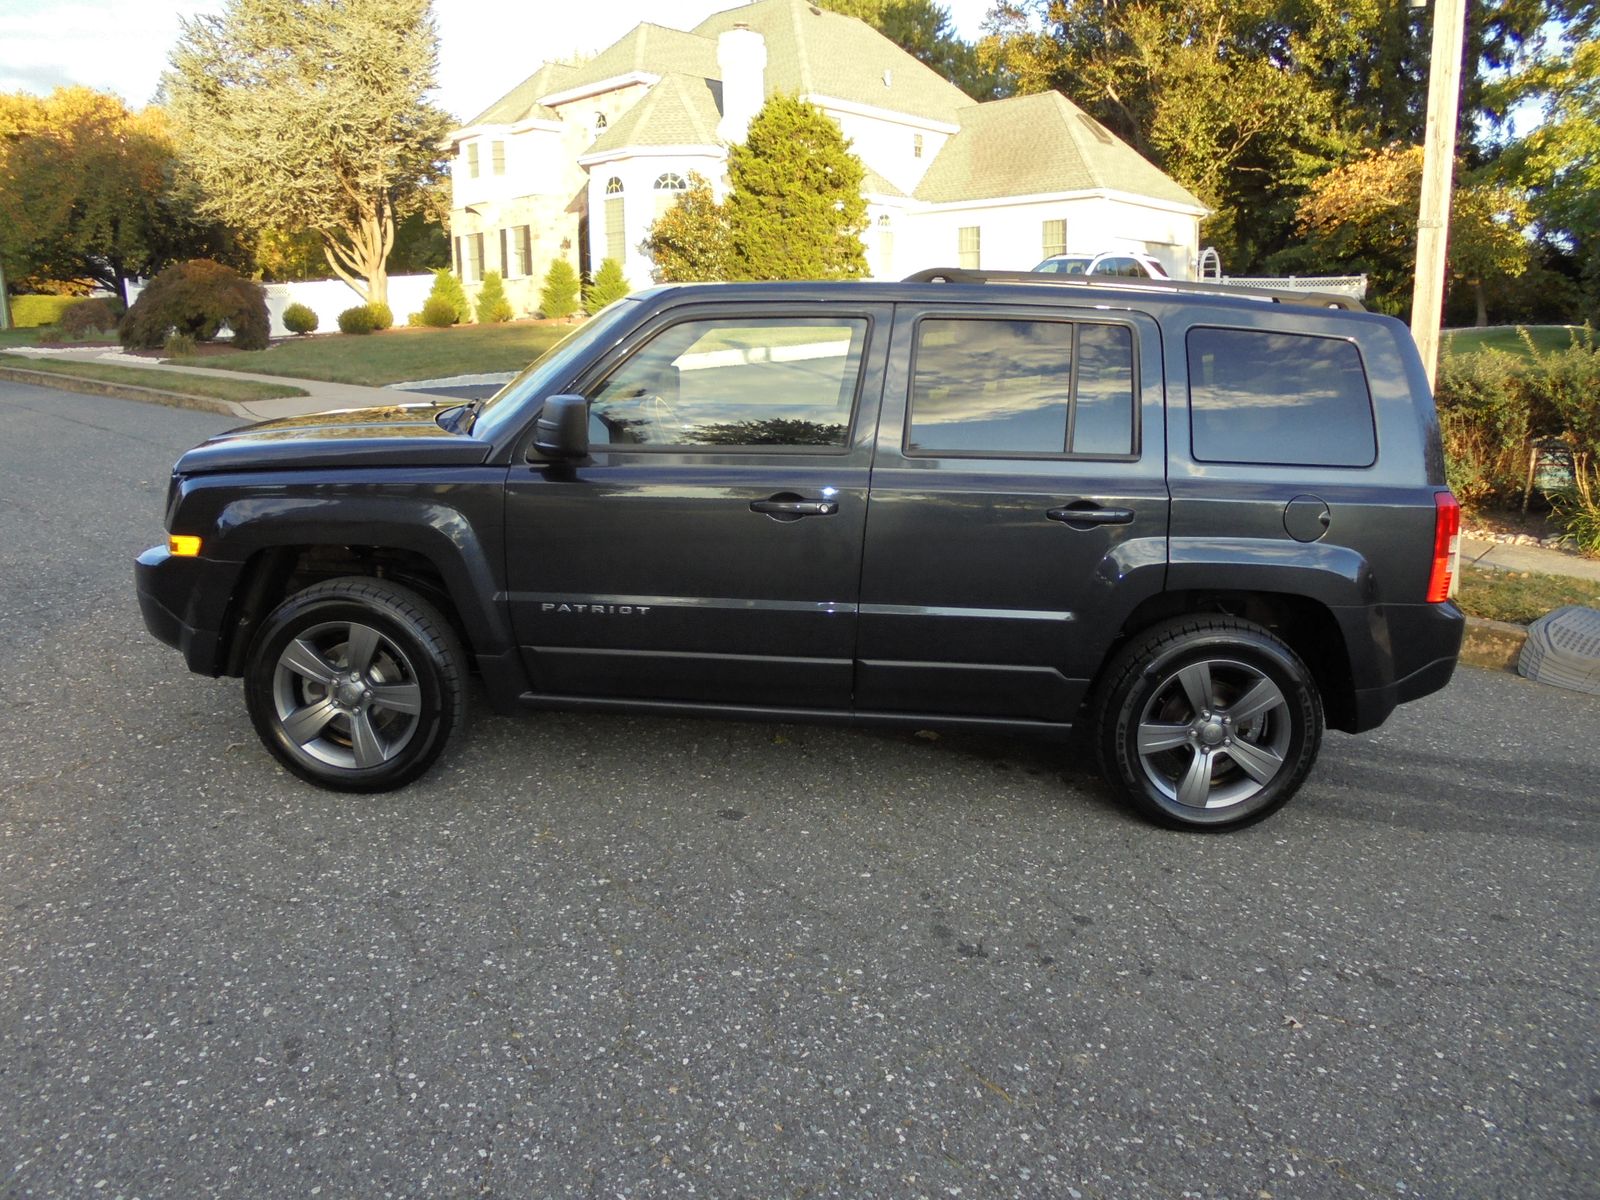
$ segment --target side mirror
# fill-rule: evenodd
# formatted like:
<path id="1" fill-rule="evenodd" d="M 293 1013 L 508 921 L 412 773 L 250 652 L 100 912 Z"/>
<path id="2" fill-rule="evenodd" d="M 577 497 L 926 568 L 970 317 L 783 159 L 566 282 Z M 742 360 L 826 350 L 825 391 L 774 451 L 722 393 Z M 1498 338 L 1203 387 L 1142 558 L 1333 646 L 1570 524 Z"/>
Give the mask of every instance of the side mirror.
<path id="1" fill-rule="evenodd" d="M 548 397 L 536 422 L 533 446 L 545 457 L 557 460 L 585 459 L 589 453 L 588 418 L 588 401 L 581 395 L 563 394 Z"/>

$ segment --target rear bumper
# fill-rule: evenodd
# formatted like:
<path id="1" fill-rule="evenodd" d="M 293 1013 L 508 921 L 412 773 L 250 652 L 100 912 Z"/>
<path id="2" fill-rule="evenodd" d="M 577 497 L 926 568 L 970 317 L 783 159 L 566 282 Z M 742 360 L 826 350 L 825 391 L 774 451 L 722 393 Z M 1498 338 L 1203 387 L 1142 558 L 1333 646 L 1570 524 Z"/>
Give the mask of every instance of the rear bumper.
<path id="1" fill-rule="evenodd" d="M 147 630 L 160 641 L 181 651 L 191 671 L 214 676 L 221 673 L 219 654 L 222 611 L 237 564 L 194 558 L 174 558 L 164 546 L 153 547 L 139 555 L 135 563 L 135 581 L 139 607 Z"/>
<path id="2" fill-rule="evenodd" d="M 1443 689 L 1452 678 L 1465 630 L 1465 617 L 1454 604 L 1388 605 L 1370 610 L 1347 610 L 1365 616 L 1358 629 L 1346 622 L 1345 631 L 1353 662 L 1365 662 L 1368 670 L 1354 679 L 1353 727 L 1348 732 L 1361 732 L 1380 726 L 1399 705 Z M 1365 637 L 1367 646 L 1354 639 Z"/>

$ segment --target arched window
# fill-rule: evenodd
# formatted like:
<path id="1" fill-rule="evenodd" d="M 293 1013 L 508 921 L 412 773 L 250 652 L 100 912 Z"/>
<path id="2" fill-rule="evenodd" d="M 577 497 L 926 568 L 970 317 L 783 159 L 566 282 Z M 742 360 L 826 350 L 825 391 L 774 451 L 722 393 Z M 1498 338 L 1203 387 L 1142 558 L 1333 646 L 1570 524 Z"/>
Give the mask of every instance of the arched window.
<path id="1" fill-rule="evenodd" d="M 623 193 L 624 189 L 620 177 L 612 176 L 605 185 L 605 234 L 606 256 L 625 266 L 626 250 L 626 230 Z"/>
<path id="2" fill-rule="evenodd" d="M 655 215 L 657 220 L 671 207 L 680 194 L 688 190 L 688 183 L 683 176 L 675 172 L 665 172 L 656 179 L 653 186 Z"/>
<path id="3" fill-rule="evenodd" d="M 597 112 L 594 116 L 593 127 L 596 133 L 598 133 L 606 129 L 608 122 L 604 113 Z"/>

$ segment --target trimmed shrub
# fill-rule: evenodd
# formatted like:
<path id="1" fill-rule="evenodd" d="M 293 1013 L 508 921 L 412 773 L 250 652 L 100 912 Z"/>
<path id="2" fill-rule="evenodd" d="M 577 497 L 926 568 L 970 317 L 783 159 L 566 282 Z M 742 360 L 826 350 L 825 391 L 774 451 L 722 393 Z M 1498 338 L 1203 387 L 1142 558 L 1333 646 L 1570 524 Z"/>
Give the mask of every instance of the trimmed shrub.
<path id="1" fill-rule="evenodd" d="M 386 302 L 370 302 L 367 306 L 374 316 L 374 330 L 379 331 L 389 330 L 393 325 L 394 319 L 392 309 Z"/>
<path id="2" fill-rule="evenodd" d="M 435 328 L 447 328 L 457 323 L 457 314 L 454 304 L 445 296 L 430 296 L 425 302 L 421 313 L 413 315 L 412 324 Z"/>
<path id="3" fill-rule="evenodd" d="M 233 344 L 243 350 L 265 349 L 269 341 L 270 325 L 264 289 L 223 264 L 201 259 L 174 264 L 158 274 L 143 291 L 120 323 L 119 334 L 124 347 L 153 350 L 163 347 L 173 332 L 185 333 L 199 342 L 212 340 L 224 324 L 233 331 Z"/>
<path id="4" fill-rule="evenodd" d="M 477 322 L 482 323 L 500 323 L 510 320 L 512 316 L 512 308 L 505 294 L 501 277 L 497 271 L 485 272 L 477 300 Z"/>
<path id="5" fill-rule="evenodd" d="M 473 312 L 461 282 L 449 269 L 441 268 L 434 271 L 435 278 L 428 299 L 440 298 L 450 303 L 456 322 L 469 324 L 473 318 Z"/>
<path id="6" fill-rule="evenodd" d="M 115 332 L 122 314 L 120 304 L 108 298 L 93 298 L 77 301 L 66 308 L 62 314 L 59 323 L 64 333 L 72 337 L 81 338 L 96 334 L 107 334 Z"/>
<path id="7" fill-rule="evenodd" d="M 315 331 L 319 326 L 320 320 L 316 312 L 306 305 L 299 303 L 291 303 L 282 313 L 282 323 L 293 334 L 302 336 Z"/>
<path id="8" fill-rule="evenodd" d="M 541 310 L 547 318 L 560 319 L 570 317 L 578 310 L 580 285 L 576 271 L 570 263 L 563 259 L 556 259 L 552 263 L 546 276 L 541 292 Z"/>
<path id="9" fill-rule="evenodd" d="M 584 295 L 584 306 L 586 311 L 593 314 L 629 294 L 629 286 L 619 261 L 608 257 L 602 263 L 592 283 Z"/>
<path id="10" fill-rule="evenodd" d="M 66 310 L 80 301 L 83 297 L 66 295 L 18 295 L 10 297 L 12 323 L 15 328 L 33 328 L 57 324 Z"/>
<path id="11" fill-rule="evenodd" d="M 181 332 L 174 332 L 168 336 L 162 348 L 164 357 L 184 357 L 195 353 L 197 344 L 195 338 L 189 334 Z"/>
<path id="12" fill-rule="evenodd" d="M 370 305 L 363 304 L 346 309 L 339 314 L 337 320 L 341 332 L 352 335 L 366 335 L 372 333 L 377 327 L 377 316 Z"/>

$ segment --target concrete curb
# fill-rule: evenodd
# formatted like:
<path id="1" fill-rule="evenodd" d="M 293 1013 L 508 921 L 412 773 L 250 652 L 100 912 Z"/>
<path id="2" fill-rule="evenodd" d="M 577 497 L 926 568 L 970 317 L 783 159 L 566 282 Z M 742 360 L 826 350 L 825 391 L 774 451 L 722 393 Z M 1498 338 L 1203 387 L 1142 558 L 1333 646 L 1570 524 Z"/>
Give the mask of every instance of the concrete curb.
<path id="1" fill-rule="evenodd" d="M 1520 625 L 1469 616 L 1459 660 L 1467 665 L 1516 673 L 1518 661 L 1528 634 L 1527 628 Z"/>
<path id="2" fill-rule="evenodd" d="M 63 390 L 208 412 L 248 420 L 255 419 L 245 410 L 231 402 L 213 398 L 193 396 L 157 389 L 79 377 L 61 373 L 32 371 L 8 366 L 0 366 L 0 379 Z"/>

